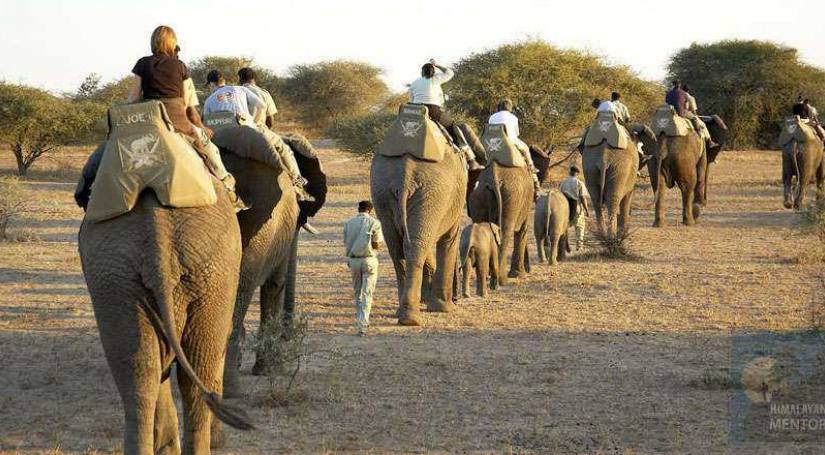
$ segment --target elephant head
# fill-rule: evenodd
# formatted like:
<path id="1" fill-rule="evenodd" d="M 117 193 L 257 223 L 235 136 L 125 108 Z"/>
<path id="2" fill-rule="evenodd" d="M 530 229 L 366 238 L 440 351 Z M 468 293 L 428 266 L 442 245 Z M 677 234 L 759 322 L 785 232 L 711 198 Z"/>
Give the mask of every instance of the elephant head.
<path id="1" fill-rule="evenodd" d="M 717 145 L 711 148 L 707 151 L 708 157 L 708 164 L 713 163 L 718 155 L 727 144 L 729 133 L 729 129 L 723 120 L 717 115 L 713 115 L 710 120 L 705 123 L 713 140 Z"/>
<path id="2" fill-rule="evenodd" d="M 551 167 L 551 155 L 553 151 L 551 147 L 548 147 L 544 150 L 535 145 L 530 145 L 530 153 L 534 164 L 538 171 L 538 178 L 540 183 L 548 183 L 549 177 L 549 170 Z"/>
<path id="3" fill-rule="evenodd" d="M 639 165 L 639 169 L 642 169 L 653 157 L 656 151 L 657 143 L 657 139 L 653 131 L 649 126 L 642 124 L 634 124 L 629 129 L 633 141 L 642 144 L 642 151 L 646 158 L 640 160 Z"/>

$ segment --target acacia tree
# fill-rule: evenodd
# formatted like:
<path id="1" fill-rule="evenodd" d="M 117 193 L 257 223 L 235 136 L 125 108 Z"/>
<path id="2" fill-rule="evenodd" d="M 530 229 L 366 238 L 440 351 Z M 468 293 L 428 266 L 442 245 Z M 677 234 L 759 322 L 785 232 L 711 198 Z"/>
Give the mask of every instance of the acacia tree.
<path id="1" fill-rule="evenodd" d="M 492 50 L 473 54 L 461 59 L 455 66 L 456 78 L 444 86 L 449 97 L 448 106 L 455 111 L 462 111 L 480 123 L 484 123 L 502 97 L 512 99 L 517 107 L 523 137 L 529 142 L 551 147 L 567 143 L 593 119 L 593 113 L 590 104 L 595 97 L 606 99 L 614 89 L 623 93 L 623 100 L 635 118 L 646 121 L 652 111 L 663 99 L 662 87 L 658 84 L 640 79 L 629 68 L 622 66 L 609 66 L 596 56 L 577 50 L 559 49 L 539 39 L 504 45 Z"/>
<path id="2" fill-rule="evenodd" d="M 732 147 L 772 147 L 779 133 L 782 119 L 790 113 L 790 107 L 800 94 L 811 99 L 813 103 L 825 101 L 825 71 L 801 62 L 796 49 L 762 41 L 727 40 L 709 44 L 694 44 L 675 53 L 671 58 L 668 68 L 669 77 L 678 79 L 689 84 L 691 92 L 698 98 L 701 113 L 719 114 L 726 122 L 730 130 L 729 141 Z"/>
<path id="3" fill-rule="evenodd" d="M 83 101 L 74 101 L 64 98 L 57 97 L 43 90 L 20 85 L 0 84 L 0 143 L 6 144 L 15 156 L 19 176 L 24 176 L 36 160 L 84 137 L 93 125 L 99 114 L 99 107 L 94 103 Z"/>
<path id="4" fill-rule="evenodd" d="M 337 60 L 295 66 L 291 67 L 281 86 L 281 94 L 288 99 L 296 111 L 297 117 L 307 125 L 322 128 L 327 127 L 334 119 L 346 116 L 356 116 L 365 114 L 385 99 L 390 91 L 380 77 L 382 69 L 366 63 L 342 60 Z"/>

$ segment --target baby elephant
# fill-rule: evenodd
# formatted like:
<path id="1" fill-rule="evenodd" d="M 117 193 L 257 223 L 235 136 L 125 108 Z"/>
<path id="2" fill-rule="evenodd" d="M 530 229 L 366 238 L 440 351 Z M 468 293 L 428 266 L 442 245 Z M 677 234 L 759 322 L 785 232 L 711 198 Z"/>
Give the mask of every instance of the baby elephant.
<path id="1" fill-rule="evenodd" d="M 499 250 L 501 242 L 501 232 L 499 226 L 492 223 L 484 222 L 471 224 L 464 229 L 461 235 L 460 246 L 460 260 L 463 278 L 462 291 L 464 297 L 469 297 L 470 271 L 475 266 L 477 286 L 477 294 L 485 298 L 488 294 L 488 287 L 487 280 L 489 276 L 490 287 L 495 290 L 498 286 Z"/>
<path id="2" fill-rule="evenodd" d="M 542 195 L 537 201 L 535 210 L 534 227 L 538 252 L 539 262 L 543 263 L 549 259 L 549 263 L 554 266 L 557 262 L 557 257 L 562 259 L 571 251 L 568 241 L 568 232 L 570 220 L 570 209 L 568 201 L 559 191 L 552 190 L 546 195 Z"/>

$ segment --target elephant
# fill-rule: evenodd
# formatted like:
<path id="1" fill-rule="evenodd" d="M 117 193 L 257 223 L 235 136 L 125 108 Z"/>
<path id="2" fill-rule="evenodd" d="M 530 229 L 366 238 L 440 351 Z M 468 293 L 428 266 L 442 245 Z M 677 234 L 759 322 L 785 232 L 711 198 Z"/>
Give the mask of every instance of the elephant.
<path id="1" fill-rule="evenodd" d="M 685 137 L 667 137 L 663 132 L 657 139 L 656 148 L 645 147 L 646 153 L 654 156 L 647 163 L 651 184 L 655 196 L 655 208 L 654 227 L 662 227 L 665 223 L 665 206 L 664 190 L 678 185 L 682 194 L 683 224 L 694 225 L 707 201 L 707 193 L 709 165 L 715 161 L 727 141 L 727 127 L 719 116 L 707 117 L 706 125 L 716 145 L 706 151 L 706 144 L 696 132 L 692 130 Z M 660 187 L 663 182 L 666 187 Z"/>
<path id="2" fill-rule="evenodd" d="M 558 190 L 551 190 L 548 194 L 540 196 L 536 204 L 534 219 L 534 231 L 538 252 L 538 259 L 540 263 L 548 262 L 552 265 L 556 265 L 559 258 L 564 259 L 567 253 L 572 252 L 569 245 L 568 232 L 570 225 L 570 205 L 565 197 Z"/>
<path id="3" fill-rule="evenodd" d="M 501 232 L 498 225 L 491 223 L 486 222 L 469 224 L 461 233 L 460 246 L 460 261 L 462 272 L 462 294 L 465 298 L 469 297 L 470 279 L 471 270 L 475 267 L 477 296 L 488 297 L 488 287 L 493 290 L 497 289 L 498 275 L 499 247 L 501 243 Z"/>
<path id="4" fill-rule="evenodd" d="M 823 155 L 823 143 L 815 136 L 801 143 L 794 139 L 782 146 L 782 173 L 784 204 L 785 208 L 798 210 L 803 202 L 808 183 L 816 183 L 819 198 L 825 189 L 825 159 Z"/>
<path id="5" fill-rule="evenodd" d="M 612 148 L 605 140 L 594 146 L 583 146 L 582 151 L 582 164 L 585 183 L 592 200 L 599 231 L 612 238 L 620 230 L 625 230 L 628 226 L 631 208 L 631 203 L 640 161 L 637 144 L 641 142 L 645 151 L 655 149 L 656 140 L 651 129 L 643 125 L 632 125 L 628 130 L 631 137 L 625 149 Z M 606 221 L 603 211 L 607 211 Z"/>
<path id="6" fill-rule="evenodd" d="M 529 260 L 527 250 L 529 220 L 535 192 L 532 179 L 527 167 L 504 167 L 493 161 L 485 169 L 479 178 L 478 185 L 469 197 L 470 203 L 469 210 L 470 216 L 475 223 L 491 222 L 500 226 L 502 235 L 501 246 L 499 253 L 499 284 L 506 285 L 510 277 L 517 278 L 525 275 L 529 270 Z M 508 248 L 511 240 L 513 239 L 513 251 L 510 272 L 506 274 Z"/>
<path id="7" fill-rule="evenodd" d="M 439 312 L 450 312 L 454 305 L 452 295 L 458 255 L 458 240 L 460 229 L 460 220 L 464 211 L 467 180 L 467 172 L 462 158 L 456 153 L 447 152 L 441 162 L 429 162 L 406 155 L 393 157 L 376 154 L 372 160 L 370 181 L 371 195 L 376 215 L 382 225 L 386 244 L 394 266 L 398 289 L 399 309 L 397 313 L 399 324 L 413 326 L 421 324 L 420 305 L 422 301 L 422 285 L 424 264 L 436 248 L 436 267 L 430 292 L 426 296 L 427 310 Z"/>
<path id="8" fill-rule="evenodd" d="M 153 191 L 143 190 L 135 207 L 130 212 L 109 220 L 93 223 L 84 218 L 78 236 L 79 251 L 84 275 L 90 295 L 104 352 L 124 406 L 125 420 L 123 452 L 127 454 L 180 453 L 177 412 L 172 396 L 170 375 L 173 362 L 178 362 L 177 377 L 184 406 L 183 449 L 186 453 L 209 454 L 213 413 L 222 421 L 240 429 L 251 429 L 252 425 L 243 413 L 228 406 L 221 399 L 226 342 L 232 326 L 232 315 L 241 259 L 241 236 L 233 206 L 222 184 L 211 178 L 219 200 L 210 206 L 187 208 L 168 208 L 161 205 Z"/>
<path id="9" fill-rule="evenodd" d="M 220 147 L 222 159 L 227 169 L 236 178 L 236 192 L 250 208 L 237 214 L 237 221 L 240 228 L 242 251 L 238 289 L 233 317 L 232 329 L 226 353 L 226 365 L 224 371 L 224 393 L 228 398 L 241 396 L 239 373 L 246 334 L 244 320 L 255 291 L 260 287 L 261 325 L 278 316 L 286 322 L 290 321 L 295 307 L 294 292 L 297 269 L 298 229 L 323 206 L 327 192 L 326 177 L 308 141 L 299 136 L 286 136 L 282 139 L 292 148 L 303 176 L 311 182 L 304 188 L 315 200 L 298 202 L 289 176 L 278 167 L 264 163 L 259 155 L 272 156 L 268 144 L 260 140 L 264 138 L 251 128 L 238 126 L 216 131 L 214 141 Z M 252 374 L 263 374 L 265 370 L 262 357 L 257 355 Z"/>

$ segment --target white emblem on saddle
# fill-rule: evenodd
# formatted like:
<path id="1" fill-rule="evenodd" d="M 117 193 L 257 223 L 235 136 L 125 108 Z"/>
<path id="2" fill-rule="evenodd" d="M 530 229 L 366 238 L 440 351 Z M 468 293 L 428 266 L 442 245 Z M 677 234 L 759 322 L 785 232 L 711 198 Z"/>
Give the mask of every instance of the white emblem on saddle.
<path id="1" fill-rule="evenodd" d="M 401 124 L 402 128 L 402 132 L 405 137 L 415 137 L 423 125 L 423 123 L 419 121 L 406 121 Z"/>
<path id="2" fill-rule="evenodd" d="M 599 124 L 599 128 L 601 132 L 608 132 L 612 126 L 612 122 L 610 121 L 600 121 Z"/>
<path id="3" fill-rule="evenodd" d="M 160 141 L 158 136 L 153 134 L 148 134 L 131 141 L 128 146 L 124 145 L 122 141 L 118 141 L 119 148 L 122 150 L 124 157 L 124 171 L 136 170 L 162 162 L 160 158 L 156 153 Z"/>
<path id="4" fill-rule="evenodd" d="M 668 118 L 661 118 L 657 120 L 657 126 L 660 128 L 666 128 L 670 123 L 670 119 Z"/>
<path id="5" fill-rule="evenodd" d="M 797 129 L 797 125 L 795 124 L 788 124 L 787 127 L 787 131 L 789 134 L 793 134 L 795 133 Z"/>
<path id="6" fill-rule="evenodd" d="M 489 152 L 496 152 L 500 151 L 502 146 L 503 146 L 503 138 L 494 137 L 489 139 L 486 142 L 487 148 Z"/>

